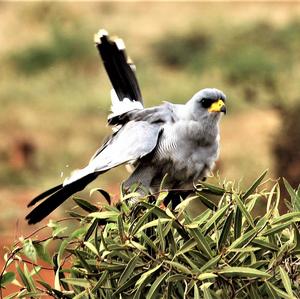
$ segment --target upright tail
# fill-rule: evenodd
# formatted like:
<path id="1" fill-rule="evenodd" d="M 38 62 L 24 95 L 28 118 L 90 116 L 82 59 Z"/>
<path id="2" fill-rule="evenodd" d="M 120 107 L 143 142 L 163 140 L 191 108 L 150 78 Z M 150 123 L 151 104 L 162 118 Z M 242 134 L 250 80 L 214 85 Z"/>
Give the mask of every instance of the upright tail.
<path id="1" fill-rule="evenodd" d="M 108 32 L 102 29 L 95 36 L 95 42 L 107 73 L 109 77 L 114 90 L 111 95 L 112 99 L 112 111 L 114 115 L 123 113 L 133 109 L 139 109 L 143 108 L 143 101 L 139 85 L 135 73 L 135 66 L 131 60 L 127 56 L 125 50 L 125 45 L 122 39 L 118 38 L 111 39 L 107 33 Z"/>
<path id="2" fill-rule="evenodd" d="M 64 186 L 61 184 L 50 189 L 44 192 L 33 199 L 28 205 L 29 208 L 34 205 L 38 202 L 44 199 L 44 201 L 32 210 L 26 217 L 28 224 L 34 224 L 40 221 L 50 214 L 53 211 L 64 202 L 64 201 L 77 192 L 82 190 L 91 182 L 96 179 L 96 177 L 101 173 L 92 173 L 82 178 L 69 184 Z"/>
<path id="3" fill-rule="evenodd" d="M 141 92 L 134 71 L 134 66 L 126 56 L 124 42 L 120 39 L 110 39 L 107 32 L 101 29 L 95 37 L 97 48 L 102 59 L 106 70 L 114 89 L 112 93 L 113 107 L 113 116 L 134 109 L 139 109 L 143 108 L 143 104 Z M 29 224 L 34 224 L 40 221 L 47 216 L 66 200 L 75 193 L 82 190 L 99 175 L 105 171 L 95 173 L 91 171 L 91 173 L 82 173 L 81 171 L 82 177 L 78 176 L 75 181 L 72 179 L 62 184 L 56 186 L 44 192 L 35 198 L 29 203 L 28 207 L 30 207 L 42 200 L 45 200 L 32 210 L 26 217 Z"/>

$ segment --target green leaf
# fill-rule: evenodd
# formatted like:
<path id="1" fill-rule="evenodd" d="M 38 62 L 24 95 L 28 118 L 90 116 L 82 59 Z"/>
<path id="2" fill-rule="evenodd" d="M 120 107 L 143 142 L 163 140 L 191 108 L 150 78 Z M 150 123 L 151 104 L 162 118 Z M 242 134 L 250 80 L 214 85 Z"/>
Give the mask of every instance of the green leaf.
<path id="1" fill-rule="evenodd" d="M 231 211 L 224 224 L 222 229 L 220 237 L 218 241 L 218 249 L 221 250 L 226 241 L 229 235 L 232 222 L 234 214 L 234 211 Z"/>
<path id="2" fill-rule="evenodd" d="M 199 289 L 196 283 L 194 283 L 194 294 L 193 298 L 196 299 L 200 299 L 201 298 L 200 295 Z"/>
<path id="3" fill-rule="evenodd" d="M 293 206 L 295 211 L 300 211 L 300 198 L 297 194 L 296 192 L 288 182 L 284 177 L 283 180 L 284 184 L 291 198 L 291 202 Z"/>
<path id="4" fill-rule="evenodd" d="M 87 290 L 85 290 L 81 292 L 72 298 L 73 299 L 78 299 L 85 298 L 83 299 L 87 298 L 87 295 L 89 295 Z"/>
<path id="5" fill-rule="evenodd" d="M 272 276 L 271 275 L 265 272 L 255 269 L 247 267 L 224 267 L 224 268 L 218 271 L 218 273 L 228 277 L 254 277 L 258 278 L 259 277 L 265 278 L 269 278 Z"/>
<path id="6" fill-rule="evenodd" d="M 116 220 L 120 213 L 119 213 L 115 211 L 103 211 L 101 212 L 94 212 L 89 214 L 88 217 L 90 217 L 98 219 L 114 219 Z"/>
<path id="7" fill-rule="evenodd" d="M 171 221 L 173 221 L 169 218 L 165 219 L 156 219 L 145 224 L 141 226 L 139 230 L 137 231 L 140 232 L 146 229 L 151 227 L 158 226 L 159 221 L 161 223 L 166 223 Z"/>
<path id="8" fill-rule="evenodd" d="M 199 229 L 189 229 L 190 232 L 194 239 L 197 243 L 197 244 L 201 251 L 202 250 L 204 254 L 208 256 L 208 258 L 212 258 L 213 257 L 213 253 L 207 241 L 205 236 L 203 235 Z"/>
<path id="9" fill-rule="evenodd" d="M 269 170 L 265 170 L 255 181 L 243 195 L 242 198 L 243 201 L 249 197 L 256 189 L 260 184 L 264 178 L 268 171 Z"/>
<path id="10" fill-rule="evenodd" d="M 90 238 L 93 233 L 95 229 L 97 229 L 99 221 L 98 219 L 95 219 L 92 223 L 89 228 L 85 234 L 84 239 L 84 241 L 88 241 L 89 237 Z"/>
<path id="11" fill-rule="evenodd" d="M 291 297 L 290 295 L 278 288 L 273 284 L 269 282 L 267 282 L 267 283 L 271 290 L 272 289 L 273 289 L 275 293 L 281 297 L 281 298 L 288 299 L 298 299 L 294 296 Z"/>
<path id="12" fill-rule="evenodd" d="M 167 278 L 167 282 L 170 283 L 182 280 L 185 280 L 186 279 L 186 275 L 180 274 L 173 274 L 175 275 L 171 275 Z"/>
<path id="13" fill-rule="evenodd" d="M 125 232 L 123 219 L 121 214 L 120 214 L 117 219 L 118 228 L 118 232 L 120 237 L 121 242 L 124 243 L 125 241 Z"/>
<path id="14" fill-rule="evenodd" d="M 198 279 L 201 280 L 213 279 L 219 276 L 213 273 L 207 272 L 205 273 L 200 273 L 202 274 L 198 275 Z"/>
<path id="15" fill-rule="evenodd" d="M 83 267 L 89 272 L 93 272 L 93 270 L 90 265 L 87 261 L 86 259 L 86 255 L 84 254 L 85 252 L 77 250 L 75 250 L 75 253 L 80 262 L 82 267 Z"/>
<path id="16" fill-rule="evenodd" d="M 203 272 L 207 270 L 207 269 L 211 269 L 221 260 L 222 256 L 221 254 L 219 255 L 218 255 L 209 260 L 209 261 L 200 268 L 200 271 Z"/>
<path id="17" fill-rule="evenodd" d="M 45 246 L 47 245 L 43 244 L 43 245 L 40 243 L 33 242 L 33 246 L 34 246 L 38 257 L 44 261 L 50 264 L 51 263 L 51 259 L 50 255 Z"/>
<path id="18" fill-rule="evenodd" d="M 157 246 L 154 243 L 144 232 L 141 232 L 141 240 L 142 240 L 149 246 L 155 251 L 153 252 L 157 252 L 158 250 Z"/>
<path id="19" fill-rule="evenodd" d="M 178 256 L 187 252 L 188 252 L 197 245 L 197 242 L 193 239 L 191 239 L 187 241 L 179 248 L 180 249 L 176 252 L 176 256 Z"/>
<path id="20" fill-rule="evenodd" d="M 260 247 L 254 247 L 249 246 L 241 248 L 228 249 L 228 252 L 232 252 L 247 253 L 254 252 L 261 249 Z"/>
<path id="21" fill-rule="evenodd" d="M 284 287 L 286 291 L 292 299 L 294 297 L 292 289 L 292 287 L 290 279 L 287 273 L 283 267 L 281 266 L 279 266 L 279 268 L 281 279 L 283 283 Z"/>
<path id="22" fill-rule="evenodd" d="M 278 213 L 278 208 L 280 196 L 280 188 L 278 182 L 272 187 L 272 188 L 268 197 L 267 204 L 267 210 L 266 208 L 267 213 L 271 212 L 272 208 L 273 209 Z M 276 189 L 276 197 L 275 204 L 272 205 L 272 202 L 275 192 Z"/>
<path id="23" fill-rule="evenodd" d="M 158 219 L 157 234 L 158 232 L 159 243 L 161 250 L 164 254 L 165 251 L 165 240 L 163 232 L 162 224 L 160 220 L 161 219 Z M 171 223 L 170 221 L 169 223 Z"/>
<path id="24" fill-rule="evenodd" d="M 21 269 L 19 265 L 17 263 L 16 268 L 18 273 L 22 281 L 28 292 L 31 292 L 32 291 L 31 286 L 29 282 L 27 277 Z"/>
<path id="25" fill-rule="evenodd" d="M 136 283 L 136 287 L 141 286 L 146 280 L 150 278 L 152 274 L 156 272 L 162 265 L 162 263 L 153 268 L 143 273 L 139 279 Z"/>
<path id="26" fill-rule="evenodd" d="M 251 215 L 250 214 L 247 210 L 246 206 L 244 204 L 238 195 L 235 195 L 234 198 L 239 208 L 244 216 L 247 220 L 248 222 L 252 227 L 253 228 L 255 227 L 254 222 Z"/>
<path id="27" fill-rule="evenodd" d="M 98 253 L 97 249 L 92 243 L 87 241 L 88 242 L 84 242 L 84 245 L 92 252 L 97 256 L 99 255 L 99 251 Z"/>
<path id="28" fill-rule="evenodd" d="M 153 299 L 158 297 L 156 296 L 161 285 L 164 281 L 165 280 L 167 275 L 169 275 L 169 272 L 164 272 L 166 273 L 163 273 L 158 277 L 156 279 L 152 284 L 150 289 L 146 297 L 146 299 Z"/>
<path id="29" fill-rule="evenodd" d="M 299 229 L 295 223 L 293 223 L 294 237 L 295 243 L 295 247 L 294 245 L 293 251 L 299 254 L 300 252 L 300 234 Z"/>
<path id="30" fill-rule="evenodd" d="M 198 197 L 203 204 L 208 208 L 211 210 L 216 211 L 218 207 L 217 206 L 215 203 L 210 200 L 205 196 L 199 193 L 197 193 L 198 195 Z"/>
<path id="31" fill-rule="evenodd" d="M 209 288 L 212 284 L 213 283 L 208 282 L 207 283 L 203 283 L 200 288 L 201 288 L 201 289 L 203 292 L 204 297 L 202 298 L 207 299 L 213 299 L 210 291 Z"/>
<path id="32" fill-rule="evenodd" d="M 252 229 L 244 234 L 234 241 L 232 243 L 228 248 L 228 250 L 241 247 L 253 238 L 254 238 L 258 231 L 256 230 L 258 229 Z"/>
<path id="33" fill-rule="evenodd" d="M 111 205 L 111 198 L 109 194 L 109 193 L 102 189 L 98 188 L 95 190 L 97 191 L 102 195 L 109 205 Z"/>
<path id="34" fill-rule="evenodd" d="M 300 219 L 300 211 L 298 212 L 291 212 L 272 219 L 272 223 L 273 225 L 279 223 L 285 222 L 290 220 L 299 221 Z"/>
<path id="35" fill-rule="evenodd" d="M 206 234 L 221 220 L 229 207 L 229 204 L 226 204 L 224 207 L 216 211 L 211 218 L 207 221 L 202 230 L 202 232 Z"/>
<path id="36" fill-rule="evenodd" d="M 282 224 L 276 225 L 268 229 L 263 232 L 263 236 L 273 235 L 272 234 L 283 232 L 282 231 L 293 223 L 293 221 L 291 220 Z"/>
<path id="37" fill-rule="evenodd" d="M 91 291 L 93 293 L 95 293 L 107 280 L 109 273 L 109 271 L 105 270 L 107 271 L 102 272 L 102 273 L 98 281 Z"/>
<path id="38" fill-rule="evenodd" d="M 252 244 L 257 246 L 263 249 L 271 250 L 273 251 L 277 251 L 280 249 L 277 246 L 269 242 L 259 239 L 255 239 L 251 241 Z"/>
<path id="39" fill-rule="evenodd" d="M 89 213 L 94 212 L 100 211 L 99 210 L 99 208 L 91 204 L 87 201 L 77 197 L 73 197 L 74 202 L 81 208 L 85 211 Z"/>
<path id="40" fill-rule="evenodd" d="M 137 273 L 139 274 L 136 274 L 130 278 L 126 281 L 125 281 L 123 285 L 119 286 L 113 294 L 113 298 L 119 294 L 126 290 L 132 286 L 136 284 L 136 283 L 141 277 L 141 273 Z"/>
<path id="41" fill-rule="evenodd" d="M 52 292 L 52 287 L 47 283 L 44 281 L 38 280 L 36 281 L 40 284 L 46 289 L 50 292 Z"/>
<path id="42" fill-rule="evenodd" d="M 165 260 L 164 262 L 170 265 L 177 270 L 182 273 L 184 273 L 190 275 L 192 274 L 191 270 L 189 269 L 185 266 L 184 265 L 174 261 Z"/>
<path id="43" fill-rule="evenodd" d="M 122 273 L 118 282 L 118 286 L 120 287 L 122 285 L 127 281 L 129 277 L 131 277 L 136 267 L 139 257 L 138 255 L 137 255 L 132 258 L 131 258 L 126 267 Z"/>
<path id="44" fill-rule="evenodd" d="M 60 244 L 60 245 L 57 255 L 57 261 L 58 267 L 62 265 L 63 261 L 63 257 L 65 252 L 65 248 L 66 249 L 68 245 L 68 241 L 67 240 L 63 240 Z"/>
<path id="45" fill-rule="evenodd" d="M 224 189 L 217 186 L 215 186 L 211 184 L 203 182 L 196 186 L 201 188 L 199 189 L 201 190 L 197 189 L 199 190 L 197 191 L 202 191 L 202 189 L 200 189 L 204 187 L 204 190 L 203 191 L 209 191 L 209 193 L 211 193 L 215 195 L 222 195 L 227 191 L 225 190 Z"/>
<path id="46" fill-rule="evenodd" d="M 36 288 L 31 274 L 29 271 L 26 263 L 24 263 L 24 275 L 25 275 L 28 282 L 30 286 L 30 288 L 32 292 L 36 292 Z"/>
<path id="47" fill-rule="evenodd" d="M 31 239 L 25 239 L 23 245 L 23 251 L 26 256 L 31 260 L 35 262 L 37 261 L 37 254 L 36 249 Z"/>
<path id="48" fill-rule="evenodd" d="M 168 196 L 169 192 L 167 191 L 160 191 L 160 192 L 156 201 L 156 205 L 159 206 L 162 202 L 163 204 L 164 199 Z"/>
<path id="49" fill-rule="evenodd" d="M 86 288 L 90 288 L 91 286 L 90 282 L 86 279 L 78 278 L 63 278 L 65 279 L 60 279 L 63 281 L 68 284 L 81 287 Z"/>
<path id="50" fill-rule="evenodd" d="M 269 297 L 268 298 L 273 299 L 277 299 L 280 297 L 276 294 L 278 293 L 271 287 L 271 282 L 270 284 L 267 280 L 265 283 L 266 289 L 267 292 Z"/>
<path id="51" fill-rule="evenodd" d="M 239 238 L 241 236 L 242 226 L 242 213 L 238 206 L 236 206 L 236 209 L 234 221 L 234 238 L 235 240 Z"/>
<path id="52" fill-rule="evenodd" d="M 128 229 L 130 235 L 134 236 L 139 230 L 143 224 L 147 221 L 149 216 L 153 213 L 154 209 L 154 206 L 147 211 L 147 212 L 142 215 L 137 222 L 138 223 L 134 223 L 134 222 L 130 225 L 129 230 Z"/>
<path id="53" fill-rule="evenodd" d="M 6 272 L 6 274 L 5 272 L 1 278 L 0 285 L 0 287 L 2 287 L 12 282 L 16 277 L 15 278 L 15 273 L 13 272 Z"/>

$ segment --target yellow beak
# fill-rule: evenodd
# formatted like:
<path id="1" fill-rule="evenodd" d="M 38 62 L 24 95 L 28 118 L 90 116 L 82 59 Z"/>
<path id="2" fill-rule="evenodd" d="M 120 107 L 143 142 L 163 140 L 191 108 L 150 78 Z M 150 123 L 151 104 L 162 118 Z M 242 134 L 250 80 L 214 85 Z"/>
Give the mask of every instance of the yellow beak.
<path id="1" fill-rule="evenodd" d="M 225 104 L 223 100 L 219 99 L 219 100 L 213 103 L 208 110 L 210 112 L 224 112 L 222 113 L 226 114 L 226 108 Z"/>

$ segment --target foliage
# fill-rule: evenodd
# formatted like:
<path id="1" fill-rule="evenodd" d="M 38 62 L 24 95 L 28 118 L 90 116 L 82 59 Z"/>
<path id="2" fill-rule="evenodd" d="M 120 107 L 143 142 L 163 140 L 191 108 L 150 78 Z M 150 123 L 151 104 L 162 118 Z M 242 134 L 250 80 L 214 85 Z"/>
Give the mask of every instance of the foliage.
<path id="1" fill-rule="evenodd" d="M 49 40 L 44 42 L 37 43 L 27 46 L 24 48 L 19 49 L 10 55 L 10 59 L 17 70 L 27 74 L 35 74 L 48 68 L 56 64 L 70 62 L 76 63 L 79 56 L 81 65 L 86 60 L 91 57 L 92 49 L 89 42 L 80 30 L 74 30 L 71 32 L 64 32 L 59 25 L 52 25 L 50 29 Z"/>
<path id="2" fill-rule="evenodd" d="M 43 293 L 56 298 L 295 298 L 299 296 L 300 242 L 299 224 L 300 218 L 300 189 L 296 193 L 286 181 L 286 186 L 291 198 L 288 214 L 279 215 L 278 206 L 280 199 L 280 191 L 278 182 L 268 191 L 258 191 L 258 187 L 263 185 L 264 172 L 247 191 L 241 191 L 231 182 L 216 186 L 205 183 L 198 184 L 193 195 L 173 209 L 161 205 L 169 192 L 161 190 L 155 200 L 152 196 L 143 198 L 136 204 L 129 203 L 128 199 L 136 197 L 135 193 L 125 196 L 117 206 L 105 205 L 98 207 L 82 199 L 74 199 L 77 204 L 87 215 L 71 212 L 71 218 L 79 222 L 78 227 L 68 236 L 64 236 L 65 227 L 64 220 L 47 224 L 52 230 L 52 235 L 43 240 L 34 240 L 29 237 L 18 243 L 6 255 L 6 266 L 1 276 L 2 287 L 15 280 L 15 273 L 4 271 L 15 259 L 18 283 L 23 287 L 9 298 L 40 297 Z M 50 285 L 44 281 L 39 273 L 43 267 L 39 263 L 40 259 L 49 263 L 48 269 L 54 271 L 55 279 L 54 285 Z M 194 218 L 188 208 L 191 201 L 200 201 L 208 208 Z M 266 213 L 261 217 L 252 217 L 252 211 L 263 200 L 267 202 Z M 49 242 L 60 240 L 60 244 L 51 259 L 48 248 Z M 211 194 L 220 199 L 217 205 L 210 199 Z M 109 201 L 109 197 L 102 189 L 101 193 Z"/>

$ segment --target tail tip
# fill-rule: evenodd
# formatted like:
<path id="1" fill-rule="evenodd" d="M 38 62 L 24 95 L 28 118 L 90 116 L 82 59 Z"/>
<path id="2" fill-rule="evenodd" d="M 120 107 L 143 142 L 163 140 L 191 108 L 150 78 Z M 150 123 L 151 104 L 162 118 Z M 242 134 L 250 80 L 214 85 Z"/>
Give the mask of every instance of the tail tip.
<path id="1" fill-rule="evenodd" d="M 101 38 L 104 36 L 108 36 L 108 31 L 104 29 L 100 29 L 94 36 L 94 42 L 97 44 L 101 44 Z"/>
<path id="2" fill-rule="evenodd" d="M 116 45 L 119 50 L 125 50 L 125 44 L 123 40 L 124 39 L 119 38 L 116 38 L 114 41 Z"/>

